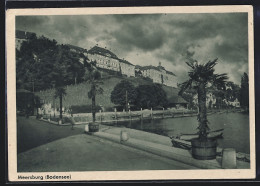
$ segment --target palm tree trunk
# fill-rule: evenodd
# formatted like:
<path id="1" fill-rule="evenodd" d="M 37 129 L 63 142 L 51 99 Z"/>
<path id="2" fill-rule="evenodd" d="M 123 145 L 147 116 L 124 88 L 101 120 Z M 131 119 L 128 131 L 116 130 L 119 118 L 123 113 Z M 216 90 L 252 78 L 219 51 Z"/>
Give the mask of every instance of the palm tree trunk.
<path id="1" fill-rule="evenodd" d="M 60 118 L 62 121 L 62 94 L 59 96 L 60 100 Z"/>
<path id="2" fill-rule="evenodd" d="M 96 93 L 96 88 L 94 84 L 92 86 L 92 92 L 93 90 L 92 95 L 93 93 L 92 98 L 92 113 L 93 123 L 94 123 L 96 119 L 95 115 L 96 117 L 96 109 L 95 111 L 96 107 L 95 99 Z"/>
<path id="3" fill-rule="evenodd" d="M 198 88 L 198 100 L 199 112 L 198 117 L 199 125 L 198 130 L 199 128 L 199 137 L 201 140 L 205 140 L 207 137 L 207 131 L 208 127 L 207 124 L 207 120 L 206 99 L 206 89 L 205 84 L 201 83 Z"/>
<path id="4" fill-rule="evenodd" d="M 94 123 L 96 119 L 95 114 L 96 116 L 95 105 L 95 96 L 93 96 L 92 99 L 92 113 L 93 123 Z"/>

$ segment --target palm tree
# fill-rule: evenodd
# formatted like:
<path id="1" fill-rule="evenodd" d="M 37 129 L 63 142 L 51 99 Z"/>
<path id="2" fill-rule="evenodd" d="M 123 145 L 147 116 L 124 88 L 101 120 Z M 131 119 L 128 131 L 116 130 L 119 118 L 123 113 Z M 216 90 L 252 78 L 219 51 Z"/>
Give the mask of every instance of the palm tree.
<path id="1" fill-rule="evenodd" d="M 101 73 L 97 70 L 93 64 L 89 64 L 91 65 L 87 66 L 88 72 L 89 72 L 86 77 L 87 81 L 91 84 L 91 88 L 89 92 L 88 91 L 88 96 L 92 101 L 91 107 L 92 113 L 93 123 L 95 123 L 96 119 L 96 95 L 104 93 L 103 92 L 103 90 L 101 86 L 100 88 L 100 84 L 104 83 L 101 80 Z"/>
<path id="2" fill-rule="evenodd" d="M 66 91 L 64 87 L 60 86 L 59 86 L 57 87 L 56 88 L 54 98 L 57 99 L 55 98 L 59 97 L 60 103 L 60 120 L 62 120 L 62 102 L 63 98 L 66 94 Z"/>
<path id="3" fill-rule="evenodd" d="M 217 63 L 217 59 L 212 60 L 214 61 L 210 61 L 204 64 L 198 64 L 198 62 L 197 61 L 193 62 L 186 62 L 186 64 L 192 69 L 188 72 L 189 78 L 189 79 L 183 83 L 182 83 L 180 88 L 179 95 L 182 95 L 185 90 L 189 88 L 193 88 L 197 91 L 198 97 L 198 105 L 199 111 L 198 118 L 199 124 L 198 128 L 199 132 L 199 139 L 202 140 L 206 140 L 207 138 L 207 131 L 209 130 L 207 117 L 206 110 L 206 88 L 208 84 L 210 84 L 218 89 L 224 89 L 226 80 L 228 79 L 227 74 L 215 74 L 214 71 L 214 67 Z"/>

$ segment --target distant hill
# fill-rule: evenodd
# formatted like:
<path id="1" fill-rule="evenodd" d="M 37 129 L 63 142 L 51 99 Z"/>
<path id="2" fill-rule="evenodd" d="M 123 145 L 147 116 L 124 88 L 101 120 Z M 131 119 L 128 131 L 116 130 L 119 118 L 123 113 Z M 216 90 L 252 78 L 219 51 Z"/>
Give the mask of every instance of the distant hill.
<path id="1" fill-rule="evenodd" d="M 138 77 L 125 77 L 111 76 L 107 76 L 103 78 L 104 85 L 103 83 L 102 87 L 104 91 L 103 95 L 99 95 L 96 97 L 96 101 L 97 105 L 101 105 L 105 107 L 114 107 L 115 105 L 110 101 L 110 97 L 111 93 L 117 83 L 118 84 L 121 80 L 125 79 L 131 82 L 135 87 L 139 85 L 146 84 L 152 84 L 152 82 Z M 90 89 L 90 84 L 86 82 L 85 82 L 75 85 L 70 85 L 66 86 L 67 88 L 67 94 L 64 99 L 63 103 L 64 107 L 68 107 L 74 105 L 90 105 L 91 101 L 88 97 L 88 92 Z M 54 89 L 49 89 L 49 90 L 37 92 L 36 95 L 38 95 L 41 99 L 45 100 L 45 102 L 53 104 L 54 102 Z M 167 94 L 167 98 L 178 97 L 178 89 L 176 88 L 171 87 L 163 86 L 163 88 Z M 58 99 L 55 100 L 56 107 L 58 107 L 59 103 Z"/>

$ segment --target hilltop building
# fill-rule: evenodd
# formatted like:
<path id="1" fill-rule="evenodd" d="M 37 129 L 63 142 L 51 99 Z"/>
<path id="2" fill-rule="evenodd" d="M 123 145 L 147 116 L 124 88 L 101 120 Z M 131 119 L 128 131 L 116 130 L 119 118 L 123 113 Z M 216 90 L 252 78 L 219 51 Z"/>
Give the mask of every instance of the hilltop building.
<path id="1" fill-rule="evenodd" d="M 133 76 L 131 77 L 135 77 L 135 66 L 129 62 L 125 60 L 121 60 L 121 58 L 119 61 L 121 73 L 127 75 L 128 77 Z"/>
<path id="2" fill-rule="evenodd" d="M 135 74 L 135 66 L 129 62 L 125 60 L 119 59 L 115 54 L 108 50 L 97 46 L 95 46 L 89 50 L 87 54 L 88 59 L 91 61 L 92 61 L 96 62 L 96 66 L 102 69 L 110 70 L 113 71 L 118 72 L 128 77 L 133 76 L 134 78 Z"/>
<path id="3" fill-rule="evenodd" d="M 159 62 L 159 64 L 157 67 L 153 66 L 139 66 L 137 65 L 135 70 L 136 70 L 137 73 L 144 77 L 147 77 L 153 80 L 154 83 L 157 83 L 172 87 L 177 87 L 177 83 L 175 74 L 171 72 L 166 70 L 162 65 L 161 67 L 161 62 Z"/>
<path id="4" fill-rule="evenodd" d="M 65 46 L 68 46 L 70 50 L 71 51 L 77 53 L 83 53 L 83 54 L 87 53 L 87 50 L 83 48 L 76 46 L 68 44 Z"/>
<path id="5" fill-rule="evenodd" d="M 65 46 L 69 47 L 70 51 L 77 54 L 79 57 L 79 62 L 82 64 L 84 64 L 84 56 L 88 55 L 87 54 L 87 50 L 83 48 L 76 46 L 68 44 Z"/>
<path id="6" fill-rule="evenodd" d="M 16 41 L 15 39 L 16 49 L 20 50 L 21 45 L 23 42 L 28 40 L 30 36 L 31 36 L 35 33 L 29 32 L 24 31 L 16 30 L 16 36 L 15 34 Z"/>
<path id="7" fill-rule="evenodd" d="M 166 70 L 159 61 L 159 66 L 156 67 L 151 65 L 149 66 L 140 66 L 131 64 L 129 61 L 122 59 L 118 58 L 113 52 L 104 48 L 97 46 L 95 46 L 89 50 L 77 46 L 66 44 L 69 48 L 71 52 L 78 54 L 80 63 L 84 64 L 84 56 L 90 60 L 96 63 L 96 67 L 101 69 L 110 71 L 117 72 L 128 77 L 135 77 L 137 73 L 139 76 L 146 77 L 150 79 L 155 83 L 157 83 L 172 87 L 177 87 L 177 83 L 175 74 Z M 33 35 L 35 35 L 35 33 L 16 30 L 16 48 L 20 51 L 21 44 L 25 41 L 29 39 Z"/>
<path id="8" fill-rule="evenodd" d="M 188 109 L 188 102 L 181 97 L 179 96 L 172 96 L 168 98 L 168 106 L 169 108 L 184 109 Z"/>

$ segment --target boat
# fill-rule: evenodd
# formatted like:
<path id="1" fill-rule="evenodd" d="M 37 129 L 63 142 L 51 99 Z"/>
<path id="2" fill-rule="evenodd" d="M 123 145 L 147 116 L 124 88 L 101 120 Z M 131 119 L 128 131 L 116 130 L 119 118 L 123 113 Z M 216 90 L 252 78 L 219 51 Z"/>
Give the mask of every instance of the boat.
<path id="1" fill-rule="evenodd" d="M 173 139 L 175 139 L 173 138 L 187 141 L 191 141 L 192 139 L 200 137 L 199 136 L 199 134 L 198 133 L 192 134 L 191 133 L 189 134 L 182 133 L 174 137 L 170 137 Z M 210 139 L 218 139 L 223 137 L 223 130 L 225 129 L 217 129 L 219 130 L 210 131 L 207 133 L 207 137 Z"/>
<path id="2" fill-rule="evenodd" d="M 190 150 L 192 149 L 191 142 L 189 141 L 182 140 L 174 138 L 171 136 L 172 147 L 179 148 L 186 150 Z M 236 159 L 239 161 L 243 161 L 249 163 L 250 163 L 250 154 L 238 152 L 236 152 Z M 217 148 L 217 156 L 221 156 L 222 158 L 223 154 L 223 149 L 221 148 Z"/>

